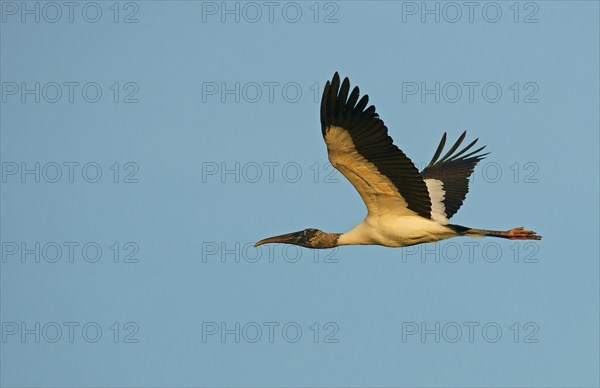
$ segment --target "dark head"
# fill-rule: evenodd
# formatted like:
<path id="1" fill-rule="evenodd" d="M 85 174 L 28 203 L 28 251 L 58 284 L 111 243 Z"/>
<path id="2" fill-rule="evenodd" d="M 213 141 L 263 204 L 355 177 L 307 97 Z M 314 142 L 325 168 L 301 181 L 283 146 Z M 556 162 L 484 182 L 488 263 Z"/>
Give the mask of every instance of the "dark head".
<path id="1" fill-rule="evenodd" d="M 272 237 L 261 240 L 256 243 L 255 247 L 265 244 L 272 243 L 278 243 L 291 244 L 309 248 L 331 248 L 337 246 L 337 241 L 340 234 L 330 234 L 314 228 L 310 228 L 301 231 Z"/>

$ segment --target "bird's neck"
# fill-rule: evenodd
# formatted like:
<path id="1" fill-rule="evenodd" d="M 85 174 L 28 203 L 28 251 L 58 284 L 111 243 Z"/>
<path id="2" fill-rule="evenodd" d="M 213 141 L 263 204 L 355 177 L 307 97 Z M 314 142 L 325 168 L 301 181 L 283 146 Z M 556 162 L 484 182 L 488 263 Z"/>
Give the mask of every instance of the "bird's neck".
<path id="1" fill-rule="evenodd" d="M 332 248 L 340 245 L 338 242 L 341 233 L 331 233 L 321 232 L 311 239 L 310 243 L 313 248 Z"/>

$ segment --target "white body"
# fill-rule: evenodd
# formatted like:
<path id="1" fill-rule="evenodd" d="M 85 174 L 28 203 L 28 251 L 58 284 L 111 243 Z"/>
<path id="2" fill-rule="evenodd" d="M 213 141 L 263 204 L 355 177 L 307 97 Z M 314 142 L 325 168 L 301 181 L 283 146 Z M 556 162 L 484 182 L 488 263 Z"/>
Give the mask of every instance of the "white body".
<path id="1" fill-rule="evenodd" d="M 433 242 L 460 235 L 450 228 L 435 221 L 418 216 L 408 216 L 386 215 L 376 216 L 368 215 L 364 220 L 349 231 L 340 235 L 338 241 L 338 245 L 367 245 L 374 244 L 392 247 L 400 247 L 429 242 Z"/>

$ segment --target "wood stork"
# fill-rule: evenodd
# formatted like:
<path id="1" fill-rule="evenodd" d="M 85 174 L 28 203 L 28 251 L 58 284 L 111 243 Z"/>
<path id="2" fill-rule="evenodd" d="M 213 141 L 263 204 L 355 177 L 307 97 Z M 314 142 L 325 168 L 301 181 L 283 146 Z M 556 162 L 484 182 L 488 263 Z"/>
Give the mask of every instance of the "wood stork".
<path id="1" fill-rule="evenodd" d="M 378 115 L 373 105 L 367 107 L 369 97 L 365 95 L 359 100 L 359 87 L 354 87 L 350 93 L 350 82 L 346 77 L 341 84 L 337 71 L 331 82 L 327 80 L 322 97 L 320 112 L 322 132 L 328 151 L 329 160 L 353 185 L 366 205 L 368 213 L 365 219 L 349 231 L 342 233 L 328 233 L 312 228 L 297 232 L 267 238 L 257 242 L 255 246 L 270 243 L 285 243 L 311 248 L 330 248 L 343 245 L 380 245 L 392 247 L 400 247 L 436 241 L 458 236 L 484 237 L 489 236 L 518 240 L 540 240 L 541 236 L 520 226 L 507 231 L 484 230 L 449 224 L 449 220 L 461 206 L 468 191 L 468 179 L 477 163 L 487 155 L 480 153 L 486 146 L 467 153 L 475 144 L 477 139 L 458 151 L 466 135 L 465 131 L 441 158 L 446 141 L 445 132 L 430 163 L 420 172 L 406 155 L 393 144 L 386 127 Z"/>

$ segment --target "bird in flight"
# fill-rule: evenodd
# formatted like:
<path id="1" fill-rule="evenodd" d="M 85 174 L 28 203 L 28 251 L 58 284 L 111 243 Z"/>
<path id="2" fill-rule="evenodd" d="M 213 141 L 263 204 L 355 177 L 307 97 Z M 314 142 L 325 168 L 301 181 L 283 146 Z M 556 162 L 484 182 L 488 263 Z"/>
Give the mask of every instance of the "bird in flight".
<path id="1" fill-rule="evenodd" d="M 394 145 L 385 125 L 378 115 L 373 105 L 367 107 L 368 95 L 360 96 L 359 87 L 354 87 L 351 92 L 348 77 L 341 82 L 337 71 L 332 80 L 326 83 L 321 101 L 320 114 L 322 131 L 331 164 L 347 178 L 359 193 L 367 208 L 368 213 L 365 219 L 346 233 L 328 233 L 312 228 L 297 232 L 271 237 L 258 241 L 255 246 L 271 243 L 285 243 L 311 248 L 329 248 L 345 245 L 381 245 L 391 247 L 401 247 L 437 241 L 458 236 L 485 237 L 490 236 L 516 240 L 540 240 L 541 236 L 520 226 L 506 231 L 485 230 L 450 224 L 449 220 L 462 205 L 468 190 L 468 179 L 478 162 L 488 154 L 481 152 L 485 146 L 469 152 L 476 143 L 477 138 L 459 151 L 467 132 L 462 134 L 450 149 L 441 157 L 446 141 L 445 132 L 430 163 L 420 172 L 406 155 Z"/>

